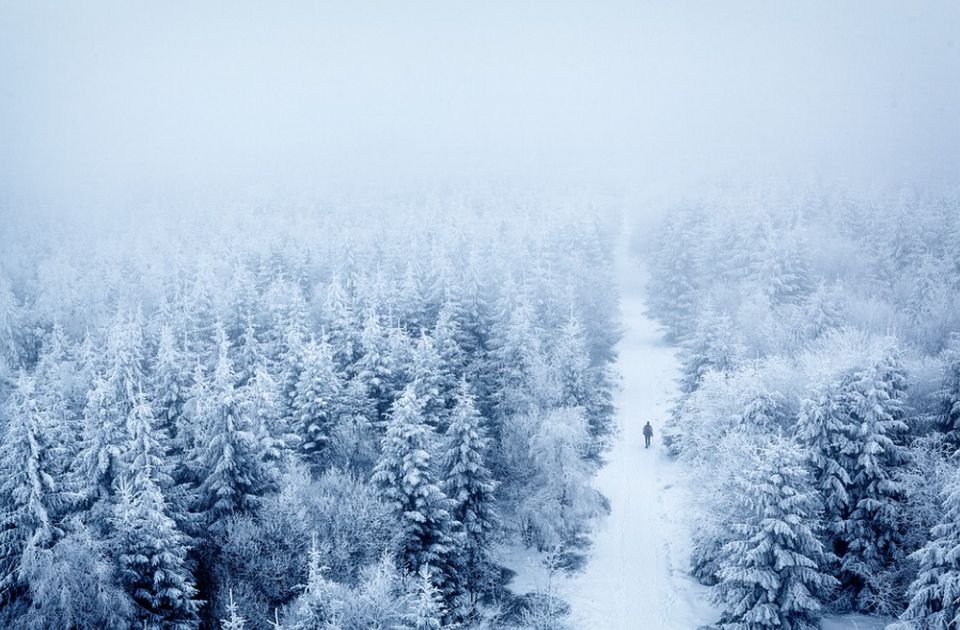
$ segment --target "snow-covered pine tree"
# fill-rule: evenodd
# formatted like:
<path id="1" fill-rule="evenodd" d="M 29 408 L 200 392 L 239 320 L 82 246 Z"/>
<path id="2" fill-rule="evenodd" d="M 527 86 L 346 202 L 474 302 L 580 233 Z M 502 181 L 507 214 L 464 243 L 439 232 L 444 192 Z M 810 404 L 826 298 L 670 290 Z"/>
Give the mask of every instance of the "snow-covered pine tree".
<path id="1" fill-rule="evenodd" d="M 313 536 L 308 554 L 308 562 L 307 581 L 303 588 L 303 592 L 292 605 L 292 630 L 331 630 L 337 627 L 336 621 L 340 604 L 339 600 L 341 595 L 339 586 L 326 577 L 328 568 L 323 565 L 320 551 L 317 546 L 316 536 Z"/>
<path id="2" fill-rule="evenodd" d="M 234 603 L 233 590 L 229 590 L 229 600 L 226 607 L 228 616 L 220 621 L 221 630 L 244 630 L 246 623 L 246 619 L 240 614 L 238 606 Z"/>
<path id="3" fill-rule="evenodd" d="M 490 370 L 485 376 L 493 381 L 490 389 L 493 393 L 495 423 L 492 427 L 495 439 L 499 436 L 500 426 L 509 416 L 517 414 L 531 414 L 548 405 L 555 396 L 548 378 L 549 370 L 544 356 L 540 337 L 533 321 L 533 313 L 525 298 L 521 297 L 512 307 L 505 307 L 502 318 L 494 322 Z"/>
<path id="4" fill-rule="evenodd" d="M 0 443 L 0 536 L 0 601 L 9 596 L 18 583 L 17 570 L 24 550 L 30 545 L 46 548 L 53 544 L 59 534 L 58 519 L 72 502 L 72 497 L 63 491 L 51 473 L 54 464 L 50 433 L 53 428 L 37 404 L 33 377 L 21 372 L 13 393 L 7 403 L 7 420 Z"/>
<path id="5" fill-rule="evenodd" d="M 150 393 L 160 421 L 160 427 L 167 431 L 171 438 L 175 437 L 177 428 L 181 421 L 187 401 L 190 384 L 190 366 L 184 353 L 179 349 L 171 327 L 163 324 L 160 334 L 155 358 L 150 378 Z"/>
<path id="6" fill-rule="evenodd" d="M 136 471 L 132 484 L 121 478 L 113 516 L 113 546 L 120 571 L 121 583 L 138 605 L 138 620 L 148 627 L 156 625 L 173 630 L 195 630 L 199 625 L 198 617 L 199 603 L 195 598 L 197 593 L 187 557 L 188 542 L 168 513 L 168 507 L 149 467 Z"/>
<path id="7" fill-rule="evenodd" d="M 465 380 L 461 380 L 456 400 L 445 435 L 444 490 L 451 502 L 451 515 L 460 526 L 456 529 L 462 533 L 463 579 L 465 588 L 473 595 L 478 595 L 487 586 L 490 570 L 489 546 L 498 522 L 494 507 L 494 495 L 497 484 L 485 462 L 491 441 L 487 438 L 483 419 L 480 415 Z"/>
<path id="8" fill-rule="evenodd" d="M 444 302 L 438 313 L 437 320 L 431 335 L 440 358 L 441 372 L 441 388 L 448 396 L 448 405 L 452 405 L 452 398 L 456 391 L 459 379 L 465 373 L 467 358 L 461 344 L 465 336 L 460 327 L 456 303 L 448 300 Z"/>
<path id="9" fill-rule="evenodd" d="M 648 309 L 650 313 L 665 325 L 668 339 L 680 342 L 694 328 L 698 296 L 698 244 L 694 242 L 697 235 L 694 227 L 697 221 L 696 212 L 689 209 L 681 209 L 671 213 L 656 244 L 659 250 L 654 258 L 647 290 L 650 297 Z"/>
<path id="10" fill-rule="evenodd" d="M 238 344 L 236 352 L 236 367 L 238 375 L 238 384 L 242 386 L 248 383 L 253 377 L 257 367 L 264 363 L 263 352 L 254 323 L 251 318 L 246 323 L 238 339 Z"/>
<path id="11" fill-rule="evenodd" d="M 760 468 L 744 472 L 743 495 L 748 518 L 733 525 L 734 539 L 724 545 L 714 593 L 715 599 L 725 610 L 718 627 L 734 630 L 773 628 L 780 630 L 815 630 L 818 626 L 823 601 L 837 581 L 821 569 L 832 561 L 818 536 L 819 502 L 805 466 L 803 453 L 791 443 L 778 438 L 762 454 Z"/>
<path id="12" fill-rule="evenodd" d="M 723 373 L 735 368 L 744 351 L 738 340 L 732 323 L 726 314 L 718 312 L 710 307 L 700 312 L 694 329 L 681 344 L 680 351 L 681 374 L 679 380 L 680 389 L 683 394 L 689 394 L 698 388 L 706 372 L 711 370 Z"/>
<path id="13" fill-rule="evenodd" d="M 285 449 L 288 442 L 292 444 L 295 439 L 290 422 L 290 418 L 281 417 L 280 387 L 271 374 L 267 365 L 261 364 L 255 367 L 252 376 L 241 388 L 239 394 L 257 430 L 272 438 L 278 443 L 277 448 Z"/>
<path id="14" fill-rule="evenodd" d="M 333 353 L 334 364 L 338 373 L 347 378 L 353 374 L 355 361 L 360 357 L 361 351 L 360 330 L 355 316 L 351 297 L 340 276 L 335 276 L 327 288 L 324 304 L 323 313 L 324 317 L 323 321 Z"/>
<path id="15" fill-rule="evenodd" d="M 843 286 L 839 282 L 829 285 L 821 282 L 805 301 L 803 320 L 805 324 L 804 331 L 808 338 L 816 339 L 821 337 L 830 331 L 838 328 L 843 324 L 845 303 Z"/>
<path id="16" fill-rule="evenodd" d="M 393 363 L 393 358 L 389 348 L 389 340 L 377 312 L 371 309 L 365 319 L 360 337 L 361 343 L 361 355 L 355 365 L 356 378 L 365 385 L 369 396 L 375 403 L 377 412 L 377 420 L 385 420 L 396 397 L 398 380 L 396 367 Z"/>
<path id="17" fill-rule="evenodd" d="M 6 370 L 12 372 L 24 366 L 28 355 L 25 341 L 26 319 L 23 309 L 16 297 L 9 282 L 6 277 L 0 275 L 0 361 L 4 361 Z"/>
<path id="18" fill-rule="evenodd" d="M 960 625 L 960 467 L 955 467 L 942 491 L 944 512 L 942 521 L 932 528 L 930 540 L 920 549 L 913 554 L 913 559 L 920 565 L 917 574 L 908 591 L 909 605 L 900 618 L 912 628 L 922 628 L 926 630 L 953 630 Z"/>
<path id="19" fill-rule="evenodd" d="M 271 457 L 273 451 L 257 433 L 235 389 L 235 377 L 229 356 L 229 345 L 225 335 L 220 328 L 218 360 L 210 390 L 200 412 L 203 422 L 192 457 L 192 466 L 199 481 L 197 511 L 203 514 L 213 531 L 217 531 L 228 517 L 251 512 L 258 505 L 261 496 L 272 489 L 276 481 L 278 471 Z"/>
<path id="20" fill-rule="evenodd" d="M 113 484 L 122 471 L 122 452 L 126 417 L 119 414 L 116 409 L 113 387 L 108 380 L 98 377 L 88 395 L 84 411 L 83 430 L 80 442 L 80 449 L 74 469 L 77 483 L 89 500 L 103 499 L 111 494 Z"/>
<path id="21" fill-rule="evenodd" d="M 441 630 L 446 612 L 446 608 L 441 591 L 436 587 L 434 578 L 429 566 L 425 565 L 416 573 L 416 598 L 413 604 L 413 609 L 409 616 L 409 630 Z"/>
<path id="22" fill-rule="evenodd" d="M 183 300 L 184 304 L 185 346 L 190 355 L 200 360 L 208 369 L 215 358 L 217 340 L 215 326 L 217 319 L 212 289 L 217 285 L 209 255 L 203 254 L 199 262 L 195 274 Z"/>
<path id="23" fill-rule="evenodd" d="M 842 520 L 848 512 L 850 498 L 848 492 L 851 482 L 850 473 L 844 465 L 850 463 L 846 455 L 855 449 L 851 442 L 849 421 L 842 398 L 829 386 L 820 386 L 807 398 L 803 400 L 796 426 L 796 435 L 810 459 L 814 486 L 820 494 L 823 510 L 824 529 L 832 541 L 840 534 Z"/>
<path id="24" fill-rule="evenodd" d="M 847 469 L 851 479 L 849 492 L 851 510 L 841 524 L 841 580 L 859 611 L 893 613 L 899 604 L 887 600 L 890 565 L 902 561 L 903 531 L 900 517 L 905 497 L 905 486 L 898 473 L 908 461 L 909 453 L 903 444 L 908 428 L 904 420 L 903 403 L 906 387 L 906 378 L 895 346 L 890 346 L 868 367 L 853 374 L 843 394 L 849 415 L 851 430 Z"/>
<path id="25" fill-rule="evenodd" d="M 284 327 L 280 334 L 280 346 L 277 351 L 281 400 L 281 416 L 286 417 L 292 417 L 297 385 L 304 366 L 304 354 L 307 342 L 307 337 L 304 323 L 297 317 L 292 317 L 283 323 Z"/>
<path id="26" fill-rule="evenodd" d="M 376 465 L 372 480 L 380 490 L 382 497 L 400 524 L 400 537 L 397 543 L 397 553 L 400 564 L 407 572 L 415 572 L 425 565 L 435 570 L 434 577 L 447 598 L 451 598 L 459 592 L 458 560 L 453 532 L 456 525 L 450 513 L 451 503 L 436 479 L 432 453 L 437 436 L 423 419 L 421 406 L 412 387 L 408 386 L 393 407 L 383 442 L 381 455 Z"/>
<path id="27" fill-rule="evenodd" d="M 551 367 L 560 389 L 559 403 L 564 406 L 589 408 L 590 396 L 588 373 L 590 365 L 583 328 L 576 316 L 571 316 L 560 331 L 560 336 L 551 353 L 550 359 Z"/>
<path id="28" fill-rule="evenodd" d="M 169 489 L 173 484 L 170 465 L 167 458 L 170 449 L 169 436 L 155 416 L 154 411 L 142 390 L 138 394 L 136 404 L 129 414 L 126 423 L 127 442 L 124 451 L 125 468 L 134 476 L 134 491 L 140 475 L 149 475 L 154 483 L 161 489 Z"/>
<path id="29" fill-rule="evenodd" d="M 319 468 L 324 468 L 325 451 L 329 448 L 333 433 L 342 412 L 341 397 L 344 386 L 334 364 L 332 351 L 325 339 L 307 343 L 303 355 L 303 367 L 296 384 L 292 408 L 292 417 L 300 440 L 299 450 L 305 459 L 312 465 Z"/>
<path id="30" fill-rule="evenodd" d="M 450 384 L 450 374 L 442 364 L 441 359 L 433 340 L 429 333 L 425 331 L 416 339 L 412 355 L 413 362 L 410 369 L 411 380 L 409 386 L 414 389 L 414 394 L 420 405 L 423 418 L 435 430 L 442 431 L 446 428 L 448 412 L 447 405 L 448 396 L 453 393 L 445 390 Z"/>
<path id="31" fill-rule="evenodd" d="M 960 448 L 960 333 L 954 333 L 950 338 L 946 347 L 941 356 L 944 365 L 944 369 L 941 387 L 938 393 L 940 405 L 940 424 L 948 439 L 954 449 Z"/>

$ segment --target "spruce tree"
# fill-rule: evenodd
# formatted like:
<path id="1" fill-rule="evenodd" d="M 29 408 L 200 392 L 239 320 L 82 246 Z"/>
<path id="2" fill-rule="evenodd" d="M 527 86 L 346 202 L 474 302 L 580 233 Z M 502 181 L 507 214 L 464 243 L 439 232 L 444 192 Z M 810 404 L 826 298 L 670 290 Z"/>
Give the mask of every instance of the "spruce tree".
<path id="1" fill-rule="evenodd" d="M 220 331 L 219 358 L 207 400 L 200 410 L 203 423 L 192 458 L 192 465 L 199 480 L 197 511 L 204 515 L 213 530 L 217 531 L 230 516 L 252 512 L 259 503 L 261 496 L 273 488 L 278 471 L 271 457 L 272 451 L 257 432 L 235 389 L 235 377 L 229 356 L 229 347 L 225 335 Z"/>
<path id="2" fill-rule="evenodd" d="M 960 447 L 960 333 L 954 333 L 950 338 L 947 347 L 942 354 L 942 358 L 944 366 L 941 387 L 938 393 L 940 407 L 939 412 L 941 426 L 954 450 Z"/>
<path id="3" fill-rule="evenodd" d="M 190 382 L 190 368 L 185 355 L 178 347 L 172 330 L 168 325 L 164 325 L 161 330 L 155 359 L 150 379 L 150 390 L 162 428 L 169 433 L 170 437 L 175 437 L 177 428 L 181 421 L 187 401 Z"/>
<path id="4" fill-rule="evenodd" d="M 906 386 L 906 379 L 896 350 L 886 349 L 869 367 L 854 373 L 843 393 L 850 420 L 850 449 L 847 453 L 851 485 L 849 490 L 850 510 L 841 524 L 841 539 L 844 543 L 841 558 L 841 579 L 858 610 L 888 613 L 893 605 L 885 600 L 886 586 L 890 568 L 903 558 L 903 532 L 900 518 L 907 492 L 899 473 L 908 460 L 908 453 L 903 443 L 908 427 L 904 421 L 903 402 Z"/>
<path id="5" fill-rule="evenodd" d="M 847 455 L 855 448 L 851 443 L 851 433 L 841 395 L 829 386 L 821 386 L 802 402 L 796 428 L 797 436 L 806 449 L 813 474 L 815 488 L 819 491 L 823 506 L 823 516 L 826 530 L 834 540 L 841 532 L 841 522 L 848 511 L 850 500 L 848 490 L 851 485 L 851 475 L 845 465 L 850 463 Z"/>
<path id="6" fill-rule="evenodd" d="M 240 614 L 238 606 L 235 604 L 232 589 L 229 592 L 229 600 L 227 604 L 227 618 L 221 620 L 220 624 L 221 630 L 244 630 L 246 623 L 246 619 Z"/>
<path id="7" fill-rule="evenodd" d="M 122 472 L 122 454 L 126 417 L 119 414 L 116 408 L 111 384 L 103 378 L 98 378 L 88 396 L 84 410 L 83 429 L 75 471 L 77 482 L 89 499 L 93 500 L 105 498 L 111 494 L 113 483 Z"/>
<path id="8" fill-rule="evenodd" d="M 747 509 L 747 518 L 732 525 L 734 539 L 724 545 L 714 593 L 716 600 L 725 610 L 718 627 L 738 630 L 772 628 L 787 630 L 814 630 L 818 627 L 823 601 L 837 581 L 822 569 L 832 560 L 818 536 L 819 502 L 804 464 L 804 456 L 790 443 L 778 439 L 763 453 L 760 466 L 745 473 L 743 500 Z"/>
<path id="9" fill-rule="evenodd" d="M 51 473 L 54 464 L 50 432 L 52 427 L 37 404 L 34 382 L 31 376 L 21 373 L 8 405 L 8 418 L 0 445 L 0 537 L 0 601 L 17 583 L 17 570 L 22 554 L 29 544 L 46 549 L 53 544 L 59 534 L 58 519 L 71 503 L 71 496 L 64 492 Z"/>
<path id="10" fill-rule="evenodd" d="M 167 504 L 160 489 L 153 479 L 153 473 L 149 467 L 137 471 L 132 484 L 121 479 L 113 516 L 114 546 L 122 584 L 138 605 L 138 618 L 147 626 L 156 625 L 173 630 L 193 630 L 199 626 L 197 593 L 187 558 L 189 550 L 186 537 L 178 530 L 175 521 L 170 517 Z"/>
<path id="11" fill-rule="evenodd" d="M 727 372 L 733 369 L 744 352 L 737 338 L 730 320 L 725 314 L 718 313 L 711 309 L 707 309 L 700 314 L 695 328 L 681 345 L 680 356 L 681 364 L 680 389 L 682 393 L 689 394 L 698 388 L 705 374 L 709 371 Z"/>
<path id="12" fill-rule="evenodd" d="M 942 492 L 944 511 L 942 520 L 932 528 L 929 542 L 913 554 L 912 559 L 919 564 L 918 572 L 908 591 L 909 605 L 900 618 L 914 627 L 929 630 L 954 630 L 960 626 L 960 468 L 955 467 Z"/>
<path id="13" fill-rule="evenodd" d="M 436 479 L 432 454 L 436 435 L 424 420 L 421 406 L 412 388 L 408 386 L 394 405 L 383 442 L 381 455 L 376 465 L 373 480 L 380 490 L 383 499 L 400 523 L 400 536 L 397 549 L 400 565 L 410 572 L 415 572 L 425 565 L 433 568 L 438 585 L 449 598 L 458 592 L 456 545 L 452 533 L 456 525 L 450 513 L 451 503 L 442 491 Z"/>
<path id="14" fill-rule="evenodd" d="M 326 630 L 334 627 L 338 612 L 339 600 L 339 590 L 336 584 L 329 580 L 326 575 L 328 568 L 323 566 L 321 555 L 314 535 L 308 554 L 308 562 L 307 581 L 303 588 L 303 592 L 294 603 L 292 612 L 293 622 L 292 626 L 293 630 Z"/>
<path id="15" fill-rule="evenodd" d="M 413 603 L 413 609 L 409 616 L 409 630 L 442 630 L 446 609 L 441 591 L 436 586 L 429 566 L 424 566 L 417 572 L 416 581 L 416 598 Z"/>
<path id="16" fill-rule="evenodd" d="M 446 389 L 450 384 L 450 376 L 442 362 L 432 338 L 428 333 L 424 332 L 417 340 L 413 352 L 413 360 L 410 372 L 412 378 L 410 384 L 420 405 L 425 421 L 436 430 L 441 431 L 446 427 L 447 419 L 447 398 L 451 392 Z"/>
<path id="17" fill-rule="evenodd" d="M 372 309 L 366 317 L 360 337 L 362 352 L 355 366 L 356 378 L 365 385 L 369 397 L 376 404 L 377 420 L 385 420 L 397 394 L 398 375 L 389 346 L 388 336 L 382 325 L 379 315 Z"/>
<path id="18" fill-rule="evenodd" d="M 490 571 L 489 546 L 496 527 L 497 517 L 494 507 L 494 494 L 497 484 L 485 461 L 491 443 L 486 435 L 484 420 L 477 411 L 473 396 L 469 392 L 466 381 L 462 379 L 445 438 L 444 469 L 445 473 L 444 490 L 451 502 L 451 516 L 460 525 L 457 529 L 462 535 L 463 576 L 466 588 L 475 594 L 487 586 L 486 582 Z"/>
<path id="19" fill-rule="evenodd" d="M 339 420 L 342 410 L 341 400 L 343 385 L 334 365 L 331 349 L 325 340 L 308 343 L 304 351 L 302 370 L 296 384 L 292 408 L 294 422 L 300 439 L 299 450 L 310 464 L 322 467 L 325 451 L 330 447 L 333 431 Z"/>

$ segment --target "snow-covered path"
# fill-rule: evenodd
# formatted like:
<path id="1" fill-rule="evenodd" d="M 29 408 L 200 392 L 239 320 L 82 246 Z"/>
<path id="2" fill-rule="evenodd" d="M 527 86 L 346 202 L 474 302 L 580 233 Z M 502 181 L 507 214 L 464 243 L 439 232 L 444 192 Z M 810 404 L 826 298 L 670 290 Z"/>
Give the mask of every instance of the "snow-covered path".
<path id="1" fill-rule="evenodd" d="M 704 589 L 687 575 L 691 520 L 686 514 L 685 485 L 680 465 L 668 458 L 656 434 L 650 449 L 643 448 L 642 423 L 650 420 L 656 433 L 665 418 L 674 393 L 677 366 L 674 349 L 661 340 L 655 324 L 645 316 L 640 278 L 624 251 L 620 263 L 624 337 L 620 347 L 619 368 L 623 381 L 617 404 L 620 433 L 608 456 L 608 463 L 596 477 L 596 487 L 610 500 L 611 514 L 597 529 L 586 570 L 560 586 L 572 607 L 573 626 L 590 630 L 641 629 L 693 629 L 716 620 L 718 615 L 706 602 Z"/>

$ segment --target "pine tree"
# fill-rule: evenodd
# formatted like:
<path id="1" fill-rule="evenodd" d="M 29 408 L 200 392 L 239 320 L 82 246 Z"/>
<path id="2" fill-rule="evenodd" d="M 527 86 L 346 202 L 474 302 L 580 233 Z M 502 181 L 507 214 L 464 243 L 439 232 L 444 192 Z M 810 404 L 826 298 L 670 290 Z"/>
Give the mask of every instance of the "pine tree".
<path id="1" fill-rule="evenodd" d="M 442 630 L 446 609 L 442 594 L 434 583 L 434 578 L 429 567 L 425 565 L 417 573 L 417 585 L 416 598 L 413 609 L 410 615 L 409 628 L 413 630 Z"/>
<path id="2" fill-rule="evenodd" d="M 119 484 L 113 519 L 114 541 L 122 584 L 139 606 L 139 617 L 145 625 L 156 624 L 175 630 L 190 630 L 199 627 L 197 614 L 200 604 L 195 598 L 197 593 L 187 560 L 188 546 L 186 537 L 178 531 L 176 524 L 168 513 L 168 508 L 161 491 L 153 480 L 153 474 L 149 468 L 137 472 L 134 483 L 130 484 L 123 480 Z"/>
<path id="3" fill-rule="evenodd" d="M 308 555 L 308 569 L 307 582 L 303 589 L 303 594 L 293 603 L 293 630 L 327 630 L 335 626 L 339 604 L 339 590 L 336 584 L 326 577 L 327 567 L 323 566 L 321 555 L 316 542 L 316 536 L 313 535 Z"/>
<path id="4" fill-rule="evenodd" d="M 24 366 L 28 357 L 24 335 L 27 323 L 23 309 L 16 297 L 8 280 L 0 275 L 0 360 L 6 363 L 6 369 L 12 372 Z"/>
<path id="5" fill-rule="evenodd" d="M 715 593 L 716 600 L 726 609 L 718 627 L 734 629 L 751 629 L 774 628 L 786 630 L 813 630 L 817 628 L 823 600 L 836 581 L 821 569 L 831 561 L 829 553 L 825 551 L 816 531 L 820 506 L 803 462 L 803 456 L 795 447 L 782 440 L 774 443 L 763 455 L 760 468 L 746 473 L 743 499 L 748 509 L 749 519 L 733 525 L 734 539 L 724 545 Z"/>
<path id="6" fill-rule="evenodd" d="M 488 551 L 493 533 L 496 529 L 497 517 L 494 508 L 494 494 L 497 484 L 485 462 L 490 443 L 486 435 L 483 419 L 478 412 L 465 380 L 461 380 L 453 413 L 445 434 L 444 491 L 451 501 L 451 516 L 459 525 L 458 530 L 463 535 L 462 548 L 465 586 L 474 594 L 485 587 L 490 567 Z"/>
<path id="7" fill-rule="evenodd" d="M 680 389 L 682 393 L 689 394 L 697 389 L 705 374 L 709 371 L 727 372 L 734 368 L 744 351 L 737 339 L 730 319 L 724 314 L 707 309 L 700 316 L 694 330 L 682 343 L 680 353 L 681 364 Z"/>
<path id="8" fill-rule="evenodd" d="M 413 352 L 413 360 L 410 372 L 412 378 L 410 384 L 420 405 L 424 419 L 430 426 L 439 431 L 445 428 L 447 421 L 447 397 L 451 392 L 446 390 L 450 383 L 450 377 L 445 368 L 441 363 L 441 359 L 432 338 L 428 333 L 424 332 L 417 340 Z"/>
<path id="9" fill-rule="evenodd" d="M 122 443 L 125 432 L 125 417 L 120 415 L 116 410 L 113 397 L 113 388 L 107 380 L 98 378 L 88 396 L 84 410 L 83 429 L 76 468 L 79 484 L 90 499 L 101 499 L 111 495 L 113 483 L 122 472 Z"/>
<path id="10" fill-rule="evenodd" d="M 551 391 L 548 381 L 548 368 L 543 354 L 540 336 L 533 323 L 533 314 L 525 299 L 521 298 L 518 303 L 504 312 L 504 317 L 495 323 L 493 334 L 490 373 L 495 375 L 493 387 L 494 417 L 497 422 L 493 427 L 496 439 L 499 433 L 499 426 L 511 415 L 533 413 L 551 403 L 555 393 Z"/>
<path id="11" fill-rule="evenodd" d="M 243 386 L 252 379 L 258 366 L 262 365 L 264 361 L 262 350 L 253 321 L 248 320 L 239 338 L 236 361 L 238 376 L 238 383 Z"/>
<path id="12" fill-rule="evenodd" d="M 672 341 L 681 341 L 693 330 L 697 308 L 699 265 L 697 254 L 697 231 L 694 227 L 697 219 L 693 212 L 685 209 L 671 214 L 658 241 L 660 251 L 655 255 L 647 288 L 650 314 L 663 323 L 667 330 L 667 338 Z"/>
<path id="13" fill-rule="evenodd" d="M 329 448 L 333 431 L 341 415 L 341 395 L 343 384 L 334 366 L 332 352 L 325 340 L 308 343 L 304 351 L 304 364 L 296 385 L 292 408 L 293 417 L 300 438 L 299 451 L 313 464 L 322 467 L 325 451 Z"/>
<path id="14" fill-rule="evenodd" d="M 590 366 L 588 353 L 582 325 L 577 318 L 571 316 L 561 330 L 560 337 L 552 354 L 551 359 L 552 367 L 558 381 L 560 390 L 559 403 L 564 406 L 588 408 L 590 401 L 590 386 L 588 373 Z"/>
<path id="15" fill-rule="evenodd" d="M 400 538 L 398 542 L 398 556 L 400 563 L 407 571 L 415 572 L 424 566 L 433 567 L 438 584 L 449 598 L 458 591 L 458 577 L 456 572 L 455 543 L 452 534 L 455 524 L 450 514 L 450 501 L 443 493 L 435 478 L 431 452 L 434 447 L 435 434 L 423 419 L 421 406 L 412 388 L 408 387 L 394 405 L 383 443 L 381 455 L 376 465 L 373 480 L 380 490 L 383 499 L 400 523 Z"/>
<path id="16" fill-rule="evenodd" d="M 379 315 L 374 311 L 369 311 L 360 334 L 362 353 L 355 366 L 356 378 L 365 384 L 369 397 L 375 402 L 378 420 L 385 420 L 397 393 L 398 375 L 389 346 L 388 336 L 384 330 Z"/>
<path id="17" fill-rule="evenodd" d="M 814 477 L 814 486 L 819 491 L 824 510 L 823 515 L 826 530 L 833 538 L 841 533 L 841 521 L 848 512 L 850 501 L 848 490 L 851 485 L 851 476 L 845 465 L 850 463 L 846 455 L 856 448 L 851 443 L 850 429 L 842 398 L 829 387 L 820 387 L 812 396 L 803 401 L 797 423 L 797 437 L 807 450 Z"/>
<path id="18" fill-rule="evenodd" d="M 938 395 L 940 406 L 940 423 L 954 449 L 960 447 L 960 334 L 953 334 L 950 339 L 946 348 L 942 354 L 944 369 L 942 383 Z"/>
<path id="19" fill-rule="evenodd" d="M 238 607 L 234 602 L 233 591 L 229 590 L 229 601 L 227 605 L 227 611 L 228 617 L 221 620 L 221 630 L 244 630 L 246 624 L 246 620 L 240 613 Z"/>
<path id="20" fill-rule="evenodd" d="M 336 275 L 328 287 L 324 303 L 324 321 L 333 353 L 334 363 L 338 372 L 347 379 L 354 374 L 354 364 L 361 355 L 361 349 L 360 330 L 358 329 L 351 298 L 340 277 Z"/>
<path id="21" fill-rule="evenodd" d="M 277 470 L 270 456 L 272 452 L 257 433 L 235 390 L 235 378 L 229 356 L 229 345 L 221 329 L 219 347 L 219 357 L 208 399 L 200 411 L 203 424 L 192 458 L 195 474 L 200 481 L 198 511 L 206 516 L 212 530 L 216 531 L 227 517 L 252 512 L 259 503 L 260 497 L 272 489 L 276 481 Z"/>
<path id="22" fill-rule="evenodd" d="M 134 476 L 134 490 L 138 490 L 137 481 L 144 475 L 149 475 L 152 481 L 161 489 L 169 489 L 173 484 L 171 469 L 167 457 L 170 449 L 169 437 L 155 416 L 153 410 L 144 393 L 141 390 L 138 394 L 137 403 L 127 419 L 126 432 L 128 439 L 124 455 L 126 467 Z"/>
<path id="23" fill-rule="evenodd" d="M 291 317 L 284 325 L 277 354 L 279 361 L 279 377 L 281 400 L 281 417 L 292 417 L 297 384 L 304 367 L 304 354 L 307 342 L 305 327 L 299 317 Z"/>
<path id="24" fill-rule="evenodd" d="M 919 565 L 919 570 L 908 591 L 909 605 L 900 618 L 914 627 L 930 630 L 955 630 L 960 624 L 960 468 L 955 468 L 942 493 L 944 512 L 942 521 L 932 528 L 929 542 L 913 554 L 913 558 Z"/>
<path id="25" fill-rule="evenodd" d="M 193 280 L 184 298 L 185 346 L 190 355 L 197 358 L 208 368 L 211 364 L 211 357 L 215 357 L 216 345 L 216 333 L 215 329 L 216 315 L 212 291 L 217 282 L 212 269 L 212 261 L 204 254 L 200 260 Z"/>
<path id="26" fill-rule="evenodd" d="M 437 315 L 437 321 L 431 334 L 440 360 L 441 370 L 441 388 L 451 399 L 457 389 L 458 381 L 465 373 L 467 358 L 462 345 L 465 335 L 461 329 L 461 325 L 456 303 L 448 300 L 443 303 Z"/>
<path id="27" fill-rule="evenodd" d="M 168 325 L 164 325 L 161 330 L 155 359 L 150 378 L 150 393 L 155 403 L 161 427 L 169 433 L 171 437 L 175 437 L 177 428 L 181 421 L 188 396 L 190 374 L 189 365 L 183 352 L 178 348 L 172 330 Z"/>
<path id="28" fill-rule="evenodd" d="M 29 546 L 47 548 L 54 543 L 59 534 L 58 519 L 71 503 L 71 496 L 63 491 L 51 474 L 53 454 L 51 448 L 50 423 L 36 403 L 34 380 L 22 372 L 8 404 L 8 419 L 0 446 L 0 538 L 0 599 L 17 584 L 17 568 L 24 550 Z"/>
<path id="29" fill-rule="evenodd" d="M 844 547 L 841 557 L 842 582 L 851 594 L 858 609 L 868 612 L 888 612 L 892 604 L 885 600 L 887 569 L 903 559 L 901 517 L 906 490 L 897 473 L 908 460 L 908 453 L 902 442 L 908 428 L 903 419 L 903 399 L 906 387 L 906 379 L 896 350 L 887 349 L 871 366 L 854 374 L 844 392 L 851 427 L 848 472 L 851 478 L 850 495 L 850 512 L 841 524 Z"/>

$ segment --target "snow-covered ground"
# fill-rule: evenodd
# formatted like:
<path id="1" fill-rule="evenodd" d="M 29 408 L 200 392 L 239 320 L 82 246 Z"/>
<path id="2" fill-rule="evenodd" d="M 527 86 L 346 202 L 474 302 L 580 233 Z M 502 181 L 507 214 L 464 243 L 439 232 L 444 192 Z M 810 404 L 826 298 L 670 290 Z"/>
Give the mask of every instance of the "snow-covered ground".
<path id="1" fill-rule="evenodd" d="M 655 323 L 645 316 L 641 282 L 637 268 L 623 252 L 620 265 L 624 335 L 620 346 L 619 369 L 624 381 L 617 400 L 619 436 L 608 455 L 608 463 L 598 474 L 595 485 L 610 501 L 611 513 L 596 531 L 586 570 L 560 586 L 572 609 L 571 621 L 580 629 L 691 629 L 717 620 L 718 614 L 707 602 L 705 589 L 688 576 L 690 525 L 695 520 L 688 517 L 686 485 L 681 465 L 668 457 L 659 440 L 659 431 L 674 395 L 677 366 L 674 348 L 664 343 Z M 655 438 L 650 448 L 645 450 L 641 427 L 647 420 L 654 426 Z"/>
<path id="2" fill-rule="evenodd" d="M 612 512 L 596 529 L 585 570 L 570 576 L 548 572 L 543 565 L 544 555 L 531 549 L 511 548 L 502 550 L 504 564 L 517 573 L 510 586 L 518 594 L 538 591 L 557 594 L 571 605 L 570 625 L 583 630 L 691 630 L 716 622 L 721 612 L 708 602 L 707 589 L 688 575 L 691 533 L 696 524 L 696 511 L 690 503 L 688 479 L 682 464 L 669 458 L 659 439 L 658 430 L 666 418 L 676 390 L 677 361 L 675 348 L 662 341 L 658 326 L 644 314 L 643 277 L 635 260 L 623 251 L 619 259 L 624 336 L 619 348 L 618 367 L 624 381 L 616 401 L 619 433 L 594 484 L 608 498 Z M 889 622 L 864 616 L 854 615 L 824 618 L 822 630 L 880 630 Z M 657 433 L 650 448 L 645 450 L 641 426 L 649 420 Z"/>
<path id="3" fill-rule="evenodd" d="M 569 578 L 548 575 L 539 563 L 543 556 L 532 551 L 510 550 L 508 565 L 518 573 L 510 587 L 516 592 L 554 591 L 572 605 L 571 625 L 588 630 L 645 629 L 691 629 L 717 620 L 718 614 L 706 601 L 706 591 L 687 574 L 691 518 L 687 517 L 686 488 L 681 466 L 667 457 L 656 434 L 650 449 L 644 449 L 642 426 L 649 419 L 657 433 L 666 415 L 675 390 L 676 362 L 674 348 L 662 342 L 655 323 L 645 316 L 640 277 L 624 251 L 621 257 L 621 282 L 624 337 L 620 346 L 619 369 L 624 379 L 617 400 L 619 434 L 594 484 L 610 500 L 611 512 L 597 528 L 585 570 Z"/>

